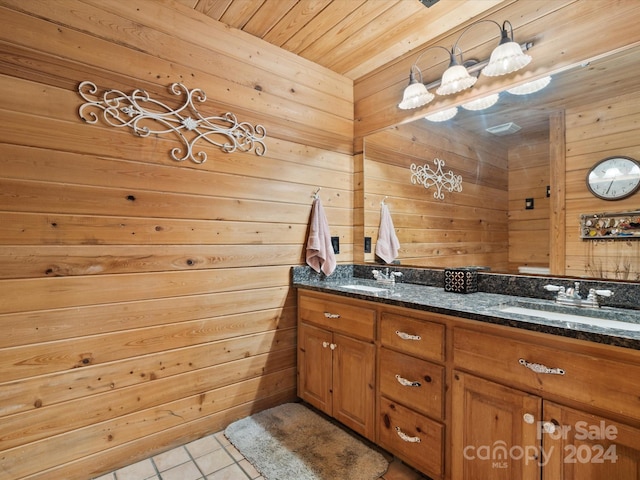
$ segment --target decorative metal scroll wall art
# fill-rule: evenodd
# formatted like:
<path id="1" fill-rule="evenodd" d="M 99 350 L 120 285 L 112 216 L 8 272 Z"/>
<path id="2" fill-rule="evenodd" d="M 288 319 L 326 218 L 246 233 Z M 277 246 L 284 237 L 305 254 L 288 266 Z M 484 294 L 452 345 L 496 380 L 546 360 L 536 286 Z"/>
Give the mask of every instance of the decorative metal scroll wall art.
<path id="1" fill-rule="evenodd" d="M 615 213 L 608 213 L 586 214 L 581 215 L 581 238 L 586 239 L 640 239 L 640 210 L 634 211 Z"/>
<path id="2" fill-rule="evenodd" d="M 262 125 L 254 126 L 246 122 L 239 122 L 234 114 L 228 112 L 222 116 L 204 116 L 198 111 L 194 102 L 202 103 L 206 101 L 206 94 L 200 89 L 187 89 L 182 83 L 173 83 L 169 88 L 170 92 L 185 99 L 183 103 L 175 109 L 158 100 L 152 99 L 145 90 L 137 89 L 128 95 L 118 90 L 105 90 L 100 97 L 96 84 L 84 80 L 78 87 L 79 94 L 86 102 L 79 107 L 79 116 L 88 123 L 93 124 L 98 122 L 100 110 L 105 121 L 110 125 L 116 127 L 129 127 L 137 136 L 146 137 L 153 135 L 175 134 L 183 143 L 185 148 L 177 147 L 171 149 L 170 156 L 177 161 L 189 159 L 198 164 L 204 163 L 207 159 L 207 154 L 203 151 L 194 152 L 194 145 L 201 139 L 227 153 L 231 153 L 237 150 L 247 152 L 254 150 L 260 157 L 266 153 L 266 146 L 264 142 L 266 131 Z"/>
<path id="3" fill-rule="evenodd" d="M 422 184 L 425 188 L 429 188 L 435 185 L 436 189 L 433 195 L 435 199 L 443 200 L 444 196 L 443 189 L 449 192 L 462 192 L 462 177 L 453 173 L 453 171 L 443 172 L 442 167 L 445 167 L 445 161 L 436 157 L 433 162 L 436 167 L 435 171 L 427 164 L 421 166 L 414 164 L 410 165 L 411 174 L 411 184 Z"/>

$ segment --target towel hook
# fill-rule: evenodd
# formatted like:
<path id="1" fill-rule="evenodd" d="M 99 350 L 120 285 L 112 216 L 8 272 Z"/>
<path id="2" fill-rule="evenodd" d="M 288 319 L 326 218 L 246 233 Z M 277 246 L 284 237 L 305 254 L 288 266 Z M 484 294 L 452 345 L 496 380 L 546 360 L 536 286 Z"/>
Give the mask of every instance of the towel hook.
<path id="1" fill-rule="evenodd" d="M 311 196 L 315 199 L 318 199 L 319 197 L 319 192 L 321 189 L 321 187 L 318 187 L 314 194 Z"/>
<path id="2" fill-rule="evenodd" d="M 388 196 L 385 196 L 383 200 L 380 202 L 381 206 L 386 204 L 386 199 L 387 201 Z"/>

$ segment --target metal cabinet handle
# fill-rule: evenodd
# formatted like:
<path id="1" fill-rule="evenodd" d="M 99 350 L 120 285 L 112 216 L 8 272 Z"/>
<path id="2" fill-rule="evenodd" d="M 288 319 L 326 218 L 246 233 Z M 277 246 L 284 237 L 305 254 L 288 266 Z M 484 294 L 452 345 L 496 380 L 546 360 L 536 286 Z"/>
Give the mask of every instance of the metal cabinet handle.
<path id="1" fill-rule="evenodd" d="M 565 375 L 565 370 L 558 368 L 551 368 L 539 363 L 532 363 L 525 360 L 526 359 L 519 359 L 519 363 L 529 369 L 537 373 L 546 374 Z"/>
<path id="2" fill-rule="evenodd" d="M 329 347 L 330 343 L 325 341 L 323 343 L 322 341 L 322 346 L 325 348 Z"/>
<path id="3" fill-rule="evenodd" d="M 399 337 L 404 340 L 413 340 L 417 341 L 421 340 L 421 336 L 417 335 L 414 335 L 399 331 L 396 331 L 395 334 Z"/>
<path id="4" fill-rule="evenodd" d="M 335 350 L 337 348 L 337 344 L 331 343 L 330 345 L 330 349 L 333 350 Z"/>
<path id="5" fill-rule="evenodd" d="M 323 340 L 322 345 L 325 348 L 329 347 L 331 350 L 335 350 L 336 347 L 337 349 L 337 344 L 331 343 L 324 341 Z"/>
<path id="6" fill-rule="evenodd" d="M 413 387 L 420 387 L 422 383 L 415 381 L 411 381 L 404 378 L 397 374 L 396 373 L 395 377 L 398 382 L 399 383 L 404 386 Z"/>
<path id="7" fill-rule="evenodd" d="M 324 312 L 324 316 L 327 318 L 333 319 L 340 318 L 340 316 L 339 314 L 335 314 L 328 312 Z"/>
<path id="8" fill-rule="evenodd" d="M 529 413 L 525 413 L 523 416 L 523 419 L 525 423 L 529 424 L 533 424 L 535 421 L 535 417 L 533 414 Z"/>
<path id="9" fill-rule="evenodd" d="M 408 435 L 401 431 L 400 427 L 396 426 L 396 430 L 397 434 L 403 441 L 411 443 L 420 443 L 421 441 L 420 437 L 412 437 Z"/>

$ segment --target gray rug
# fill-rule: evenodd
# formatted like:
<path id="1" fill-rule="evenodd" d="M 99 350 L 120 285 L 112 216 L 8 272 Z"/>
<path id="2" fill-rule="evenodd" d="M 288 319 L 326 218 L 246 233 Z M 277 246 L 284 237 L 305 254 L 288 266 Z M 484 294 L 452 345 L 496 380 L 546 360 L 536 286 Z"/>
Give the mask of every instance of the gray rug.
<path id="1" fill-rule="evenodd" d="M 388 463 L 383 456 L 340 428 L 303 405 L 296 403 L 288 403 L 256 414 L 233 423 L 226 428 L 225 435 L 230 441 L 263 476 L 267 480 L 376 480 L 386 472 Z"/>

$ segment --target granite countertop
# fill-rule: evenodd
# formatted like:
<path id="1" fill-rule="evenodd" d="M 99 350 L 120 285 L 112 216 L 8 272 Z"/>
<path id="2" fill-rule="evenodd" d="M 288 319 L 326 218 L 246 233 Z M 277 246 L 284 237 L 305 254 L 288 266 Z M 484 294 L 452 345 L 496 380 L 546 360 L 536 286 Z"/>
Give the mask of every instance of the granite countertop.
<path id="1" fill-rule="evenodd" d="M 372 280 L 349 276 L 309 278 L 293 275 L 293 287 L 335 294 L 342 296 L 452 316 L 489 323 L 616 346 L 640 350 L 640 311 L 609 307 L 602 307 L 598 309 L 567 307 L 557 304 L 551 300 L 482 292 L 463 294 L 444 291 L 443 287 L 404 283 L 397 283 L 391 286 L 384 285 Z M 598 315 L 599 319 L 606 320 L 599 325 L 577 322 L 570 318 L 561 320 L 546 318 L 500 310 L 510 306 L 550 310 L 560 313 L 589 316 Z M 379 291 L 357 290 L 353 288 L 345 288 L 346 284 L 384 289 Z"/>

